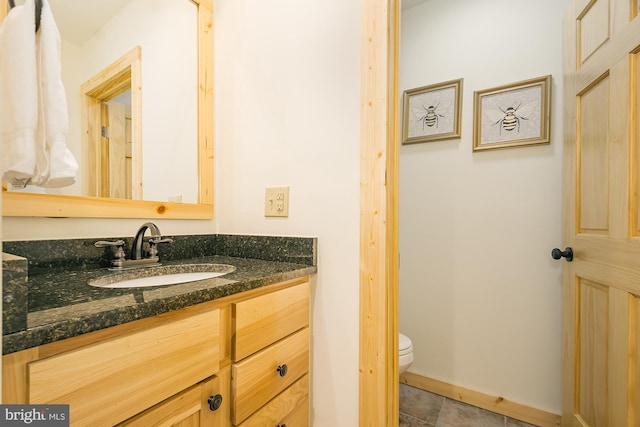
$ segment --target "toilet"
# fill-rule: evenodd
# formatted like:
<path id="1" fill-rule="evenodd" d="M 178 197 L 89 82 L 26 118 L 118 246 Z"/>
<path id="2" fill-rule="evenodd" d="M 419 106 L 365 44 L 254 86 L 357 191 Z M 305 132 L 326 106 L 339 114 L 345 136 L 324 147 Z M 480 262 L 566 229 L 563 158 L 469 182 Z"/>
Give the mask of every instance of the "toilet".
<path id="1" fill-rule="evenodd" d="M 399 375 L 405 372 L 414 359 L 412 341 L 405 335 L 399 332 L 399 343 L 398 347 L 399 351 Z"/>

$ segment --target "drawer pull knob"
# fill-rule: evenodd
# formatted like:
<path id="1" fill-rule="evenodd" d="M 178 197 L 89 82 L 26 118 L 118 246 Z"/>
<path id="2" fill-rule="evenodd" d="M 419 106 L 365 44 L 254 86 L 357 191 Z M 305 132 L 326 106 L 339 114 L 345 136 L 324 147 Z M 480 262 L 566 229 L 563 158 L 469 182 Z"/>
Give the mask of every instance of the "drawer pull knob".
<path id="1" fill-rule="evenodd" d="M 282 364 L 284 365 L 280 365 L 277 367 L 277 371 L 278 371 L 280 376 L 283 377 L 287 374 L 288 370 L 288 368 L 286 364 Z"/>
<path id="2" fill-rule="evenodd" d="M 220 408 L 223 399 L 221 395 L 219 394 L 215 394 L 217 395 L 211 396 L 209 397 L 208 401 L 209 407 L 211 411 L 215 411 Z"/>
<path id="3" fill-rule="evenodd" d="M 287 427 L 286 424 L 278 424 L 277 427 Z"/>

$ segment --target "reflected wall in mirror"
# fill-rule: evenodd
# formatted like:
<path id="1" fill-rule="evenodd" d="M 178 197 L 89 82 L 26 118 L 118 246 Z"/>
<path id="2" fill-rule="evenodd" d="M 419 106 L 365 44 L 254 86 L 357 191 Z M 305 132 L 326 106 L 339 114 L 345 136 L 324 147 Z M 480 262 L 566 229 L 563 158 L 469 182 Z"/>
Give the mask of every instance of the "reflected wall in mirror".
<path id="1" fill-rule="evenodd" d="M 81 167 L 76 184 L 61 190 L 63 194 L 40 194 L 6 191 L 3 184 L 3 216 L 46 216 L 128 218 L 213 218 L 213 173 L 212 4 L 211 0 L 115 0 L 96 2 L 71 2 L 59 0 L 49 0 L 62 37 L 63 78 L 69 106 L 70 132 L 68 144 Z M 128 58 L 138 46 L 139 62 L 135 66 L 141 74 L 139 81 L 131 80 L 131 126 L 133 150 L 129 160 L 124 155 L 118 162 L 131 162 L 132 167 L 120 166 L 111 171 L 105 166 L 113 161 L 106 154 L 116 155 L 103 140 L 96 145 L 95 131 L 102 133 L 102 124 L 94 122 L 95 112 L 86 111 L 85 89 L 99 76 L 123 58 Z M 106 17 L 97 29 L 89 29 L 90 11 L 114 1 L 113 10 L 97 10 L 99 16 Z M 109 188 L 114 181 L 125 182 L 124 186 L 116 191 Z M 71 31 L 67 21 L 83 24 Z M 7 8 L 4 3 L 0 11 L 0 19 L 5 16 Z M 73 7 L 71 11 L 63 12 L 64 7 Z M 100 99 L 109 101 L 112 95 Z M 105 114 L 110 108 L 101 108 Z"/>

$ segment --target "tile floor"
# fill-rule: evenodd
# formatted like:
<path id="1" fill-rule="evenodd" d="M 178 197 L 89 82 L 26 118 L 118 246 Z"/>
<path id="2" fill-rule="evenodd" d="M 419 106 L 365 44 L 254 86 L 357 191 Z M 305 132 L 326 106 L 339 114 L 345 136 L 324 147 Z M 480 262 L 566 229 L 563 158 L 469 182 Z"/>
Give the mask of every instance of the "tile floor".
<path id="1" fill-rule="evenodd" d="M 533 425 L 476 407 L 447 398 L 401 383 L 399 393 L 400 397 L 399 404 L 400 414 L 399 427 L 534 427 Z"/>

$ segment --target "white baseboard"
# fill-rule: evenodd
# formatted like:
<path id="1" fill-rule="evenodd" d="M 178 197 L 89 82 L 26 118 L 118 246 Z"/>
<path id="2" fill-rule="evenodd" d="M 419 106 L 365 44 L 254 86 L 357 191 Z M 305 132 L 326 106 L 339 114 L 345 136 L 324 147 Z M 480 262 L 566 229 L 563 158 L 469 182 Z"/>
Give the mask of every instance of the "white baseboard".
<path id="1" fill-rule="evenodd" d="M 530 407 L 498 397 L 488 395 L 433 379 L 425 377 L 410 372 L 406 372 L 400 375 L 400 382 L 432 393 L 475 406 L 541 427 L 556 427 L 561 425 L 561 416 Z"/>

